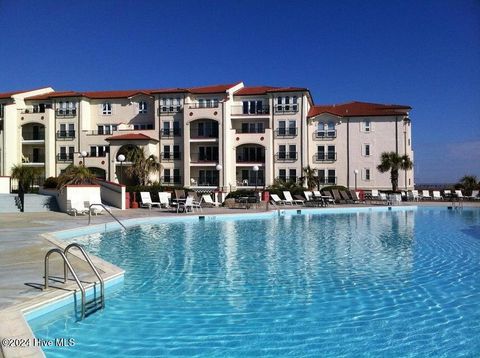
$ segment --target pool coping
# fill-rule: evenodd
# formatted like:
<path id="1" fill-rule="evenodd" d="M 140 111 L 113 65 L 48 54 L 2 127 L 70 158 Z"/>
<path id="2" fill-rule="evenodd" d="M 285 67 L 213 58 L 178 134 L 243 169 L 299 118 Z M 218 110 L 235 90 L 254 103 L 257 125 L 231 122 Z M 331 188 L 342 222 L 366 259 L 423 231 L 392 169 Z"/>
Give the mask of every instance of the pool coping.
<path id="1" fill-rule="evenodd" d="M 246 213 L 219 213 L 164 217 L 158 216 L 126 219 L 121 222 L 128 228 L 143 224 L 168 223 L 204 220 L 208 221 L 213 220 L 233 219 L 238 220 L 248 220 L 254 218 L 271 218 L 279 216 L 292 216 L 302 214 L 334 214 L 368 212 L 400 211 L 409 210 L 417 210 L 418 205 L 400 205 L 396 206 L 363 206 L 322 208 L 288 207 L 282 207 L 264 212 Z M 25 302 L 0 310 L 0 316 L 4 318 L 0 324 L 0 339 L 7 337 L 27 340 L 32 343 L 35 338 L 26 317 L 36 310 L 41 310 L 50 305 L 54 305 L 60 301 L 71 299 L 78 293 L 78 287 L 74 282 L 66 287 L 69 291 L 51 290 L 43 293 Z M 64 239 L 96 233 L 118 230 L 120 226 L 115 222 L 99 224 L 72 229 L 43 233 L 41 236 L 59 248 L 64 249 L 67 245 Z M 96 267 L 103 271 L 102 277 L 106 284 L 116 280 L 123 280 L 124 270 L 94 255 L 90 256 Z M 0 358 L 4 358 L 21 357 L 46 357 L 40 346 L 33 346 L 17 348 L 0 346 Z M 93 289 L 94 283 L 84 286 L 89 290 Z M 85 261 L 82 256 L 72 252 L 78 259 Z M 442 205 L 428 207 L 446 207 Z"/>

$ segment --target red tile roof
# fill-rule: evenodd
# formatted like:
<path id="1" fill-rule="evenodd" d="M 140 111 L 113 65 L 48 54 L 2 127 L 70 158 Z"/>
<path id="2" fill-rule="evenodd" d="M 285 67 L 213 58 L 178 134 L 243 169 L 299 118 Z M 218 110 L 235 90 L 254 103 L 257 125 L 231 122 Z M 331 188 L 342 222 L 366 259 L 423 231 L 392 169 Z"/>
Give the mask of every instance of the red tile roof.
<path id="1" fill-rule="evenodd" d="M 234 95 L 242 96 L 251 95 L 260 95 L 269 93 L 282 92 L 290 92 L 307 91 L 309 90 L 305 88 L 293 87 L 282 87 L 260 86 L 253 86 L 251 87 L 244 87 L 241 89 L 235 92 Z"/>
<path id="2" fill-rule="evenodd" d="M 138 133 L 128 133 L 130 134 L 125 134 L 117 135 L 106 138 L 107 141 L 118 140 L 148 140 L 157 141 L 157 140 L 148 136 L 144 134 Z"/>
<path id="3" fill-rule="evenodd" d="M 41 87 L 32 89 L 24 90 L 11 91 L 11 92 L 0 93 L 0 99 L 6 99 L 10 98 L 14 95 L 22 93 L 29 92 L 45 88 L 48 88 L 48 86 L 46 87 Z"/>
<path id="4" fill-rule="evenodd" d="M 75 97 L 81 97 L 82 93 L 77 92 L 73 91 L 59 91 L 57 92 L 53 92 L 45 94 L 28 97 L 24 98 L 27 100 L 45 100 L 53 98 Z"/>
<path id="5" fill-rule="evenodd" d="M 237 85 L 239 83 L 235 83 L 231 84 L 223 84 L 207 86 L 197 87 L 192 87 L 188 88 L 188 91 L 193 94 L 205 94 L 222 93 L 226 92 L 229 89 Z"/>
<path id="6" fill-rule="evenodd" d="M 312 117 L 326 113 L 342 117 L 369 116 L 382 116 L 403 115 L 407 115 L 411 107 L 403 105 L 383 104 L 360 102 L 349 102 L 349 103 L 334 105 L 328 105 L 314 106 L 309 110 L 308 117 Z"/>
<path id="7" fill-rule="evenodd" d="M 98 99 L 119 98 L 127 98 L 132 97 L 139 94 L 147 95 L 151 95 L 149 90 L 119 90 L 117 91 L 93 91 L 83 92 L 82 95 L 88 98 L 93 99 Z"/>

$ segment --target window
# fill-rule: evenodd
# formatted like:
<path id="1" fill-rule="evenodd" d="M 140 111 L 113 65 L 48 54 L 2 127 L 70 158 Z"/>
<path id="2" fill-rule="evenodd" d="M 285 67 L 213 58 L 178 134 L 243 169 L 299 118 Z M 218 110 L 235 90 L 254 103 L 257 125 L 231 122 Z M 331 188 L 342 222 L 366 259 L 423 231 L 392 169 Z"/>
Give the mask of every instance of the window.
<path id="1" fill-rule="evenodd" d="M 281 159 L 286 159 L 286 146 L 284 145 L 279 145 L 279 149 L 278 158 Z"/>
<path id="2" fill-rule="evenodd" d="M 410 139 L 408 139 L 408 146 L 410 146 Z"/>
<path id="3" fill-rule="evenodd" d="M 370 181 L 371 179 L 371 172 L 369 168 L 364 168 L 363 172 L 364 176 L 363 174 L 363 179 L 366 181 Z"/>
<path id="4" fill-rule="evenodd" d="M 364 148 L 363 153 L 364 156 L 369 156 L 371 155 L 370 152 L 371 154 L 370 149 L 370 144 L 364 144 Z"/>
<path id="5" fill-rule="evenodd" d="M 283 181 L 286 181 L 287 179 L 286 173 L 286 169 L 279 169 L 279 174 L 278 178 Z"/>
<path id="6" fill-rule="evenodd" d="M 371 130 L 371 124 L 370 120 L 365 120 L 364 123 L 364 132 L 370 132 Z"/>
<path id="7" fill-rule="evenodd" d="M 335 146 L 328 146 L 327 157 L 328 160 L 331 161 L 335 161 L 336 159 L 336 157 Z"/>
<path id="8" fill-rule="evenodd" d="M 199 161 L 210 161 L 208 162 L 214 161 L 218 161 L 218 147 L 199 147 L 199 151 L 198 156 Z"/>
<path id="9" fill-rule="evenodd" d="M 143 101 L 140 101 L 138 105 L 139 105 L 139 113 L 142 114 L 146 114 L 147 112 L 147 102 Z"/>
<path id="10" fill-rule="evenodd" d="M 289 180 L 293 182 L 296 182 L 297 178 L 296 171 L 296 169 L 289 169 Z"/>
<path id="11" fill-rule="evenodd" d="M 218 186 L 219 171 L 215 170 L 199 170 L 199 175 L 198 182 L 197 180 L 198 185 L 214 186 Z"/>
<path id="12" fill-rule="evenodd" d="M 173 180 L 175 184 L 180 184 L 181 179 L 180 176 L 180 169 L 173 169 Z"/>
<path id="13" fill-rule="evenodd" d="M 70 138 L 75 137 L 75 135 L 74 124 L 66 124 L 62 123 L 61 125 L 60 123 L 60 129 L 58 133 L 58 137 L 61 138 Z"/>
<path id="14" fill-rule="evenodd" d="M 327 127 L 327 137 L 334 138 L 332 137 L 336 137 L 335 123 L 333 122 L 328 122 Z"/>
<path id="15" fill-rule="evenodd" d="M 0 104 L 0 118 L 3 118 L 4 116 L 4 112 L 5 104 Z"/>
<path id="16" fill-rule="evenodd" d="M 201 99 L 198 99 L 198 107 L 201 108 L 214 108 L 218 107 L 219 100 L 217 98 L 205 99 Z"/>
<path id="17" fill-rule="evenodd" d="M 297 96 L 286 96 L 284 97 L 277 97 L 277 103 L 275 108 L 277 113 L 278 112 L 297 112 L 298 110 L 298 100 Z"/>
<path id="18" fill-rule="evenodd" d="M 265 113 L 265 110 L 263 106 L 263 101 L 261 100 L 252 100 L 250 101 L 243 101 L 243 109 L 242 113 L 245 114 L 254 114 Z"/>
<path id="19" fill-rule="evenodd" d="M 200 137 L 218 138 L 218 122 L 213 121 L 210 121 L 206 122 L 200 122 L 198 123 L 197 136 Z"/>
<path id="20" fill-rule="evenodd" d="M 327 183 L 328 184 L 336 184 L 336 171 L 334 170 L 328 170 Z"/>
<path id="21" fill-rule="evenodd" d="M 96 146 L 91 146 L 90 149 L 90 156 L 93 157 L 105 157 L 108 152 L 109 152 L 109 148 L 108 146 L 98 145 Z"/>
<path id="22" fill-rule="evenodd" d="M 107 102 L 106 102 L 102 104 L 102 114 L 105 115 L 111 115 L 112 113 L 112 107 L 111 103 Z"/>
<path id="23" fill-rule="evenodd" d="M 165 147 L 164 145 L 163 158 L 163 159 L 168 160 L 171 158 L 170 153 L 170 147 L 171 146 L 167 145 Z"/>
<path id="24" fill-rule="evenodd" d="M 325 159 L 325 147 L 323 146 L 317 146 L 317 160 L 320 161 L 324 161 Z"/>
<path id="25" fill-rule="evenodd" d="M 288 125 L 288 134 L 292 136 L 296 135 L 296 121 L 294 120 L 289 120 Z"/>
<path id="26" fill-rule="evenodd" d="M 289 149 L 288 158 L 291 159 L 295 159 L 296 161 L 297 157 L 296 145 L 289 145 Z"/>
<path id="27" fill-rule="evenodd" d="M 98 134 L 100 135 L 104 135 L 104 134 L 108 135 L 113 133 L 112 132 L 117 130 L 117 125 L 110 124 L 106 124 L 104 125 L 99 125 L 97 126 Z"/>
<path id="28" fill-rule="evenodd" d="M 176 160 L 180 159 L 180 149 L 179 145 L 174 145 L 173 148 L 173 158 Z"/>
<path id="29" fill-rule="evenodd" d="M 170 169 L 164 169 L 164 182 L 166 183 L 170 183 Z"/>
<path id="30" fill-rule="evenodd" d="M 58 156 L 58 159 L 61 161 L 69 161 L 73 160 L 74 154 L 74 148 L 73 146 L 67 147 L 62 146 L 61 148 L 60 146 L 60 152 Z"/>
<path id="31" fill-rule="evenodd" d="M 134 130 L 147 130 L 154 129 L 154 125 L 152 124 L 134 124 Z"/>
<path id="32" fill-rule="evenodd" d="M 278 135 L 281 136 L 285 136 L 286 134 L 286 121 L 279 121 L 278 124 L 279 128 L 278 129 Z"/>
<path id="33" fill-rule="evenodd" d="M 64 101 L 66 102 L 60 101 L 57 105 L 57 115 L 62 116 L 72 116 L 76 115 L 76 110 L 77 104 L 76 102 Z"/>

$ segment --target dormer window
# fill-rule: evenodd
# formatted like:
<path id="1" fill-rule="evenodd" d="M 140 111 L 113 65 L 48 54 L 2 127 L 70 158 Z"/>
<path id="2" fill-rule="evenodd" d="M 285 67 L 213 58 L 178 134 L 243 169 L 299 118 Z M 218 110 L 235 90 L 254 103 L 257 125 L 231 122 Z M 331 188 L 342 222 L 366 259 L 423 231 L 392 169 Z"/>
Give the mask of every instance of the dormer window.
<path id="1" fill-rule="evenodd" d="M 139 104 L 139 113 L 142 114 L 146 114 L 147 112 L 147 102 L 143 101 L 140 101 Z"/>
<path id="2" fill-rule="evenodd" d="M 112 107 L 111 103 L 107 102 L 106 102 L 102 104 L 102 114 L 105 115 L 111 115 L 112 113 Z"/>

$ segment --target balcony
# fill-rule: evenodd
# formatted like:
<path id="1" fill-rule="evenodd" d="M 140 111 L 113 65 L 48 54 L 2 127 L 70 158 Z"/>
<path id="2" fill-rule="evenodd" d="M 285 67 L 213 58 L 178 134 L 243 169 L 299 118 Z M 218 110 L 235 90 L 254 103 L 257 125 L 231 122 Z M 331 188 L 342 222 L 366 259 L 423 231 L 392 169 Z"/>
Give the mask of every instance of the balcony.
<path id="1" fill-rule="evenodd" d="M 235 105 L 231 107 L 232 111 L 231 115 L 246 116 L 270 115 L 270 107 L 269 105 L 265 105 L 256 107 L 251 107 L 247 108 L 242 105 Z"/>
<path id="2" fill-rule="evenodd" d="M 160 130 L 160 137 L 165 138 L 181 137 L 181 132 L 180 128 L 166 129 L 165 128 Z"/>
<path id="3" fill-rule="evenodd" d="M 337 183 L 337 177 L 335 176 L 329 176 L 327 177 L 319 177 L 318 180 L 319 184 L 322 185 L 336 185 Z"/>
<path id="4" fill-rule="evenodd" d="M 117 131 L 115 130 L 92 130 L 88 131 L 84 131 L 85 134 L 89 136 L 104 135 L 113 135 L 115 131 L 116 133 Z"/>
<path id="5" fill-rule="evenodd" d="M 55 113 L 57 117 L 75 117 L 77 114 L 77 109 L 75 108 L 71 108 L 73 109 L 57 109 Z"/>
<path id="6" fill-rule="evenodd" d="M 62 140 L 70 140 L 75 138 L 75 130 L 60 130 L 58 131 L 57 132 L 57 139 Z"/>
<path id="7" fill-rule="evenodd" d="M 278 162 L 293 162 L 297 160 L 298 156 L 298 152 L 279 152 L 275 154 L 275 161 Z"/>
<path id="8" fill-rule="evenodd" d="M 162 176 L 160 179 L 161 184 L 164 185 L 181 185 L 181 176 Z"/>
<path id="9" fill-rule="evenodd" d="M 190 161 L 191 163 L 210 164 L 214 164 L 218 163 L 219 157 L 218 158 L 218 153 L 214 154 L 196 153 L 191 153 L 190 156 Z"/>
<path id="10" fill-rule="evenodd" d="M 298 128 L 280 128 L 276 130 L 275 129 L 274 135 L 275 133 L 275 138 L 293 138 L 297 136 L 298 134 Z"/>
<path id="11" fill-rule="evenodd" d="M 46 165 L 45 164 L 45 156 L 43 153 L 39 154 L 35 154 L 31 153 L 33 154 L 22 154 L 22 165 L 27 166 L 37 167 Z"/>
<path id="12" fill-rule="evenodd" d="M 318 130 L 314 132 L 314 139 L 317 140 L 332 140 L 336 138 L 337 136 L 337 131 L 335 130 Z"/>
<path id="13" fill-rule="evenodd" d="M 219 102 L 217 101 L 210 101 L 206 102 L 197 102 L 185 103 L 188 109 L 194 109 L 213 108 L 218 108 L 219 106 Z"/>
<path id="14" fill-rule="evenodd" d="M 298 104 L 276 104 L 274 108 L 275 108 L 275 114 L 288 114 L 297 113 L 298 111 Z"/>
<path id="15" fill-rule="evenodd" d="M 31 108 L 25 108 L 21 110 L 21 114 L 28 114 L 41 113 L 45 113 L 45 111 L 46 107 L 33 107 Z"/>
<path id="16" fill-rule="evenodd" d="M 329 152 L 325 153 L 319 152 L 321 153 L 316 153 L 313 158 L 314 162 L 318 163 L 329 162 L 335 162 L 337 159 L 337 153 L 335 152 Z"/>
<path id="17" fill-rule="evenodd" d="M 240 163 L 265 163 L 265 156 L 263 155 L 250 155 L 238 154 L 237 157 L 237 164 Z"/>
<path id="18" fill-rule="evenodd" d="M 214 187 L 218 187 L 219 183 L 219 179 L 218 176 L 210 176 L 212 177 L 205 176 L 202 176 L 198 177 L 192 177 L 190 181 L 190 185 L 193 186 L 199 186 Z"/>
<path id="19" fill-rule="evenodd" d="M 74 154 L 72 153 L 58 153 L 56 157 L 56 161 L 60 163 L 68 163 L 73 162 L 74 156 Z"/>
<path id="20" fill-rule="evenodd" d="M 158 115 L 161 116 L 167 115 L 171 115 L 182 112 L 183 108 L 183 106 L 179 105 L 160 105 L 160 107 L 158 109 Z"/>
<path id="21" fill-rule="evenodd" d="M 168 161 L 181 160 L 181 157 L 180 152 L 162 152 L 160 155 L 161 160 L 164 161 Z"/>

